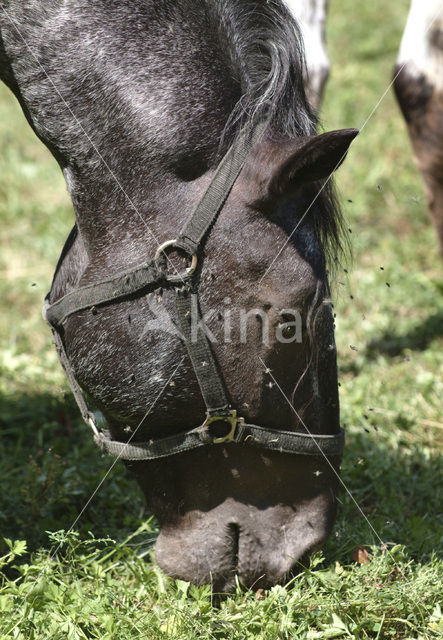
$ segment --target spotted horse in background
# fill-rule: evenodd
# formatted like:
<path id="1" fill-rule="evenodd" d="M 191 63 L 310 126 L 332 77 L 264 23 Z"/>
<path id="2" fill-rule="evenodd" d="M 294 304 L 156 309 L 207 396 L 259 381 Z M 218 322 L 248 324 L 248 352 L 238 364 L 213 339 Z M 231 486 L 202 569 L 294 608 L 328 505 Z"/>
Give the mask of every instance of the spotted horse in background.
<path id="1" fill-rule="evenodd" d="M 423 177 L 429 209 L 438 237 L 441 257 L 443 257 L 443 3 L 439 0 L 412 0 L 405 30 L 402 39 L 394 75 L 394 86 L 396 96 L 407 125 L 413 148 L 416 164 Z"/>
<path id="2" fill-rule="evenodd" d="M 394 90 L 401 110 L 406 122 L 411 140 L 416 164 L 423 177 L 429 210 L 438 236 L 440 251 L 443 258 L 443 5 L 441 0 L 412 0 L 394 72 Z M 307 61 L 307 72 L 305 78 L 306 90 L 315 112 L 319 110 L 325 84 L 329 74 L 330 66 L 326 50 L 325 23 L 329 0 L 286 0 L 289 8 L 299 22 L 304 38 Z"/>
<path id="3" fill-rule="evenodd" d="M 315 118 L 304 93 L 302 43 L 296 22 L 285 5 L 277 0 L 89 0 L 2 0 L 0 7 L 0 77 L 16 95 L 32 128 L 56 159 L 64 175 L 75 210 L 76 224 L 64 248 L 45 307 L 59 356 L 83 416 L 101 449 L 122 459 L 135 476 L 162 528 L 155 547 L 158 563 L 170 575 L 199 584 L 211 582 L 215 591 L 231 591 L 237 578 L 248 587 L 267 587 L 287 580 L 327 538 L 334 521 L 344 434 L 340 429 L 335 346 L 326 263 L 340 251 L 342 222 L 328 176 L 342 161 L 357 131 L 345 130 L 316 135 Z M 282 333 L 288 308 L 297 312 L 303 321 L 300 341 Z M 232 318 L 239 309 L 247 311 L 247 340 Z M 107 426 L 97 419 L 99 409 Z"/>

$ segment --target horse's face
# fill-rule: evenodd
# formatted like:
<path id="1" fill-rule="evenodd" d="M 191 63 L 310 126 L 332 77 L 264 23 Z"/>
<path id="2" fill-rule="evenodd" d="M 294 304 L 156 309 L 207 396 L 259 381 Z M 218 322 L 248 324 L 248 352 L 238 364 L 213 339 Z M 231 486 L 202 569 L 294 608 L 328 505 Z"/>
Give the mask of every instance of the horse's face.
<path id="1" fill-rule="evenodd" d="M 115 3 L 31 2 L 13 1 L 8 10 L 21 27 L 0 16 L 0 76 L 16 92 L 31 124 L 63 168 L 76 213 L 79 234 L 57 274 L 51 294 L 52 302 L 72 289 L 108 278 L 152 258 L 161 242 L 175 238 L 212 179 L 221 132 L 239 104 L 249 104 L 264 115 L 272 105 L 276 131 L 310 131 L 310 121 L 301 86 L 300 50 L 283 3 L 255 2 L 136 1 Z M 233 407 L 248 422 L 274 429 L 331 434 L 338 430 L 338 401 L 333 322 L 318 227 L 327 231 L 332 214 L 321 197 L 304 217 L 314 193 L 309 183 L 327 177 L 343 158 L 354 132 L 275 142 L 265 140 L 252 152 L 206 242 L 198 271 L 201 308 L 214 340 L 213 349 Z M 162 528 L 156 548 L 159 564 L 170 574 L 198 583 L 212 582 L 216 589 L 231 589 L 236 572 L 245 585 L 257 587 L 283 581 L 297 564 L 326 538 L 334 519 L 339 459 L 328 463 L 323 457 L 272 453 L 247 446 L 228 444 L 209 447 L 151 462 L 129 464 Z M 78 382 L 107 418 L 113 439 L 145 441 L 193 429 L 203 422 L 206 410 L 185 346 L 175 326 L 174 293 L 168 289 L 73 314 L 63 325 L 66 352 Z"/>
<path id="2" fill-rule="evenodd" d="M 329 174 L 340 163 L 355 132 L 349 131 L 278 143 L 262 142 L 250 157 L 207 241 L 199 288 L 203 312 L 206 317 L 216 357 L 235 409 L 250 422 L 277 429 L 330 433 L 338 431 L 338 401 L 333 322 L 321 249 L 308 217 L 288 243 L 288 236 L 305 212 L 305 202 L 300 195 L 302 186 Z M 213 446 L 151 463 L 130 464 L 162 528 L 156 547 L 157 560 L 167 573 L 197 583 L 211 582 L 217 590 L 233 587 L 236 573 L 246 586 L 262 587 L 286 580 L 328 536 L 335 516 L 339 460 L 315 456 L 281 454 L 233 444 Z M 196 426 L 203 421 L 204 410 L 192 369 L 185 366 L 185 373 L 178 372 L 165 416 L 153 416 L 150 424 L 176 424 L 175 432 Z M 148 424 L 144 435 L 164 436 L 161 428 L 150 429 Z M 172 349 L 165 336 L 164 350 Z M 278 249 L 285 247 L 273 264 Z M 208 175 L 200 189 L 207 185 Z"/>
<path id="3" fill-rule="evenodd" d="M 309 132 L 312 127 L 302 88 L 301 42 L 283 3 L 266 1 L 212 2 L 190 0 L 98 2 L 13 0 L 0 17 L 0 76 L 18 97 L 31 124 L 63 168 L 76 213 L 79 234 L 59 269 L 51 293 L 52 303 L 70 290 L 108 278 L 153 258 L 159 244 L 175 237 L 212 179 L 220 136 L 228 120 L 249 111 L 270 118 L 273 131 Z M 339 419 L 333 322 L 319 230 L 331 230 L 331 208 L 321 196 L 304 216 L 315 192 L 310 184 L 329 175 L 341 161 L 355 132 L 335 133 L 309 138 L 261 142 L 251 154 L 205 244 L 198 271 L 200 306 L 214 340 L 213 349 L 233 407 L 248 422 L 272 429 L 331 434 L 337 432 Z M 282 581 L 328 535 L 335 515 L 338 459 L 273 453 L 244 445 L 220 444 L 156 461 L 129 464 L 162 528 L 155 550 L 160 564 L 168 573 L 197 583 L 212 582 L 216 589 L 231 589 L 236 572 L 245 585 L 258 587 Z M 173 291 L 168 289 L 73 314 L 64 324 L 63 337 L 69 362 L 80 385 L 106 416 L 113 439 L 146 441 L 193 429 L 204 421 L 205 408 L 187 350 L 173 321 L 176 316 Z"/>

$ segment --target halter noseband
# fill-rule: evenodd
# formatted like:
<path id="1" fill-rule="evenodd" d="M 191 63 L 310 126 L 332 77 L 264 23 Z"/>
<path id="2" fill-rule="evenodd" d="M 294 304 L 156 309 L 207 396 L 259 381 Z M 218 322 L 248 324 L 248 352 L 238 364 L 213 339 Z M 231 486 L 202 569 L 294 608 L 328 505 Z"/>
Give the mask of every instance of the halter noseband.
<path id="1" fill-rule="evenodd" d="M 230 406 L 224 382 L 219 372 L 209 340 L 203 331 L 198 332 L 197 339 L 192 339 L 190 321 L 192 306 L 192 295 L 196 296 L 199 321 L 201 316 L 198 304 L 198 285 L 194 276 L 204 239 L 220 213 L 233 186 L 252 149 L 264 133 L 266 125 L 262 123 L 239 135 L 220 163 L 211 182 L 194 211 L 181 230 L 177 239 L 165 242 L 158 248 L 154 259 L 133 269 L 122 272 L 112 278 L 78 288 L 51 304 L 50 293 L 45 298 L 44 317 L 51 327 L 58 355 L 83 418 L 93 431 L 95 441 L 102 451 L 125 460 L 154 460 L 209 445 L 234 443 L 287 453 L 307 455 L 340 456 L 344 448 L 344 430 L 330 436 L 273 429 L 247 423 Z M 126 443 L 112 440 L 108 431 L 100 430 L 95 414 L 89 410 L 69 362 L 60 329 L 67 318 L 77 312 L 118 302 L 134 295 L 141 296 L 160 287 L 171 287 L 175 289 L 178 318 L 188 352 L 206 407 L 206 419 L 202 425 L 189 431 L 147 442 L 133 442 L 131 437 Z M 172 249 L 184 251 L 190 258 L 190 266 L 182 274 L 172 274 L 168 271 L 166 252 Z M 63 250 L 56 273 L 77 234 L 75 226 Z M 224 436 L 213 432 L 214 423 L 225 423 L 228 429 Z"/>

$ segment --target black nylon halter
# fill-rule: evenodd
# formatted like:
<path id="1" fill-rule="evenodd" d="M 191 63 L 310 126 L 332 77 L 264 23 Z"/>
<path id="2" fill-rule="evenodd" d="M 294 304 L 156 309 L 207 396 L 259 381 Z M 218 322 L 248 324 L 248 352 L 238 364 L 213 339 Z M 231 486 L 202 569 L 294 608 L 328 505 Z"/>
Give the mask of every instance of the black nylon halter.
<path id="1" fill-rule="evenodd" d="M 193 276 L 200 254 L 202 242 L 217 218 L 249 154 L 266 129 L 266 125 L 262 123 L 240 134 L 220 163 L 212 180 L 193 213 L 181 230 L 177 238 L 160 246 L 153 260 L 116 276 L 80 288 L 67 294 L 54 303 L 49 303 L 51 292 L 45 299 L 44 317 L 51 326 L 58 355 L 84 420 L 93 429 L 95 441 L 102 451 L 125 460 L 152 460 L 173 455 L 211 444 L 240 443 L 244 446 L 254 446 L 282 452 L 305 455 L 339 456 L 344 452 L 344 433 L 342 429 L 335 435 L 321 435 L 272 429 L 246 423 L 230 406 L 226 391 L 209 340 L 203 331 L 198 332 L 197 340 L 192 340 L 190 324 L 193 294 L 198 305 L 198 287 Z M 74 313 L 108 304 L 114 304 L 135 294 L 140 296 L 162 286 L 175 287 L 178 319 L 206 407 L 207 415 L 203 424 L 196 429 L 148 442 L 132 442 L 132 436 L 126 443 L 112 440 L 108 432 L 98 428 L 96 417 L 89 409 L 71 368 L 60 331 L 64 321 Z M 184 251 L 191 258 L 191 265 L 183 274 L 171 275 L 167 267 L 166 251 L 171 248 Z M 229 429 L 225 436 L 214 435 L 210 426 L 220 422 L 228 425 Z M 57 270 L 70 247 L 65 246 Z M 76 234 L 71 233 L 68 242 L 73 243 Z"/>

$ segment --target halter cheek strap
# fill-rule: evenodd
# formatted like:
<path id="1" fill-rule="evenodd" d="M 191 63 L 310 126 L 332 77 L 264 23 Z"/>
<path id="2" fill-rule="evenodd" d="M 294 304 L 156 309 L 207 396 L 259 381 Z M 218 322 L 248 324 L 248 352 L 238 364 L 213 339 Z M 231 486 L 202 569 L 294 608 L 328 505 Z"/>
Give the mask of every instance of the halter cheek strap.
<path id="1" fill-rule="evenodd" d="M 198 284 L 194 275 L 201 252 L 202 243 L 216 220 L 249 154 L 267 128 L 264 122 L 244 132 L 237 138 L 220 163 L 212 180 L 193 213 L 181 230 L 177 239 L 168 241 L 160 246 L 153 260 L 113 277 L 74 290 L 53 303 L 49 303 L 51 292 L 45 298 L 44 317 L 51 326 L 58 355 L 83 418 L 93 431 L 95 441 L 102 451 L 125 460 L 152 460 L 174 455 L 208 445 L 232 443 L 263 448 L 269 450 L 304 455 L 340 456 L 344 448 L 344 430 L 332 435 L 320 435 L 272 429 L 246 423 L 230 406 L 224 382 L 220 373 L 209 341 L 203 330 L 193 337 L 190 321 L 195 301 L 199 320 L 201 316 L 198 300 Z M 206 407 L 206 419 L 202 425 L 189 431 L 147 442 L 133 442 L 131 437 L 126 443 L 112 440 L 108 431 L 99 429 L 95 415 L 89 409 L 69 363 L 61 332 L 64 321 L 76 312 L 116 303 L 132 296 L 141 296 L 160 287 L 170 287 L 175 289 L 178 319 L 187 349 Z M 178 249 L 187 253 L 190 260 L 190 267 L 183 274 L 170 274 L 167 265 L 167 250 Z M 57 270 L 70 247 L 65 246 Z M 76 234 L 72 231 L 67 241 L 72 244 Z M 219 432 L 220 422 L 226 431 L 222 436 Z"/>

